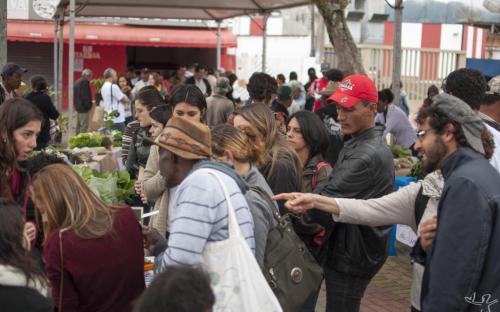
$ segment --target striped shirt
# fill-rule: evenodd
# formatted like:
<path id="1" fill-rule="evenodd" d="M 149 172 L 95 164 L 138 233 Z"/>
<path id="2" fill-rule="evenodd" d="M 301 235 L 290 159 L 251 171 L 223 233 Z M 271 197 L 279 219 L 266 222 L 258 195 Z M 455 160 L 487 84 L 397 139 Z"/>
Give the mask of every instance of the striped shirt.
<path id="1" fill-rule="evenodd" d="M 167 250 L 159 256 L 155 266 L 156 273 L 164 271 L 167 266 L 180 264 L 195 265 L 200 263 L 202 254 L 207 242 L 220 241 L 228 239 L 228 208 L 224 194 L 217 181 L 208 171 L 214 172 L 221 178 L 229 193 L 242 234 L 253 252 L 255 253 L 254 228 L 252 216 L 245 198 L 235 181 L 229 176 L 219 171 L 211 169 L 198 169 L 190 174 L 179 186 L 173 200 L 174 204 L 169 225 L 170 233 Z"/>
<path id="2" fill-rule="evenodd" d="M 137 120 L 133 120 L 135 121 L 130 122 L 126 127 L 122 137 L 122 152 L 121 150 L 123 163 L 126 164 L 128 157 L 130 147 L 134 133 L 140 128 L 140 124 Z"/>

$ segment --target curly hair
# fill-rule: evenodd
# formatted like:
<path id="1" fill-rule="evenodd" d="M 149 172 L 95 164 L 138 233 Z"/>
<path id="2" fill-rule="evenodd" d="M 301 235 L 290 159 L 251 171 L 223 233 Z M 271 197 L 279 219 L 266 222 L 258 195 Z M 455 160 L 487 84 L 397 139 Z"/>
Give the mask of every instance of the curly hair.
<path id="1" fill-rule="evenodd" d="M 450 73 L 447 77 L 444 83 L 444 88 L 445 92 L 453 95 L 459 98 L 465 102 L 474 110 L 478 111 L 487 89 L 487 84 L 486 80 L 479 70 L 465 68 L 461 68 Z"/>
<path id="2" fill-rule="evenodd" d="M 428 117 L 429 119 L 429 124 L 434 131 L 438 134 L 443 134 L 447 125 L 452 123 L 453 129 L 453 133 L 458 146 L 465 147 L 473 149 L 466 139 L 463 129 L 460 123 L 453 120 L 442 110 L 433 106 L 429 106 L 420 110 L 417 114 L 416 123 L 422 125 Z M 484 155 L 486 159 L 490 159 L 492 157 L 494 150 L 494 142 L 491 134 L 485 126 L 481 134 L 482 144 L 485 152 Z"/>
<path id="3" fill-rule="evenodd" d="M 49 165 L 54 164 L 59 164 L 68 165 L 64 158 L 62 158 L 56 155 L 44 152 L 40 152 L 40 153 L 33 157 L 29 159 L 27 166 L 27 171 L 30 176 L 33 176 L 37 174 L 40 170 Z"/>
<path id="4" fill-rule="evenodd" d="M 278 88 L 276 80 L 269 75 L 265 73 L 259 72 L 254 72 L 250 78 L 247 87 L 247 89 L 252 100 L 261 102 L 264 101 L 268 101 L 271 99 L 272 95 L 277 93 L 277 88 Z"/>

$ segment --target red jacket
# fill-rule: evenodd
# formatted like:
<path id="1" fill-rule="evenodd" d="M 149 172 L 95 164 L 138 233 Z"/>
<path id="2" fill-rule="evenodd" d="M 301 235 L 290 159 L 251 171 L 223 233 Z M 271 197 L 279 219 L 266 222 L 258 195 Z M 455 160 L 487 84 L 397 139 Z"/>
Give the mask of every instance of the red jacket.
<path id="1" fill-rule="evenodd" d="M 313 113 L 321 108 L 322 108 L 321 94 L 319 93 L 322 91 L 327 87 L 329 80 L 325 77 L 321 77 L 323 78 L 318 78 L 311 84 L 309 92 L 313 92 L 312 93 L 316 100 L 315 100 L 313 108 Z"/>
<path id="2" fill-rule="evenodd" d="M 112 231 L 103 237 L 96 239 L 83 239 L 79 237 L 71 230 L 62 232 L 62 244 L 64 272 L 62 300 L 62 308 L 64 312 L 76 311 L 81 312 L 94 312 L 131 311 L 133 301 L 141 294 L 145 287 L 144 280 L 144 255 L 141 228 L 132 210 L 128 207 L 122 209 L 116 214 Z M 46 263 L 47 275 L 52 287 L 52 294 L 55 306 L 59 305 L 59 298 L 61 271 L 59 231 L 53 231 L 48 236 L 45 243 L 43 252 Z"/>

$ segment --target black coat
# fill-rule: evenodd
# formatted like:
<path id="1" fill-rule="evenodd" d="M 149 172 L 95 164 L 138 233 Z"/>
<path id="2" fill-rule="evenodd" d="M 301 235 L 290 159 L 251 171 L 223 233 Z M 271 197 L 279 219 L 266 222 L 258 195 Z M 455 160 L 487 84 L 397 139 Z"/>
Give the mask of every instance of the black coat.
<path id="1" fill-rule="evenodd" d="M 88 79 L 82 77 L 76 81 L 74 87 L 74 100 L 75 110 L 80 113 L 86 113 L 91 109 L 92 105 L 92 96 L 90 86 Z"/>
<path id="2" fill-rule="evenodd" d="M 8 286 L 0 285 L 0 310 L 3 312 L 49 312 L 53 311 L 52 305 L 50 303 L 47 299 L 34 289 L 26 287 Z"/>
<path id="3" fill-rule="evenodd" d="M 331 197 L 364 199 L 377 198 L 388 194 L 394 191 L 394 164 L 392 154 L 382 138 L 383 129 L 374 127 L 345 142 L 329 180 L 324 187 L 318 186 L 315 190 L 320 190 L 320 194 Z M 329 242 L 329 254 L 327 262 L 327 266 L 343 273 L 364 278 L 372 278 L 383 265 L 388 255 L 390 227 L 377 227 L 340 223 L 333 223 L 331 216 L 318 212 L 318 216 L 312 216 L 325 226 L 334 226 L 333 233 Z"/>
<path id="4" fill-rule="evenodd" d="M 498 311 L 500 296 L 500 175 L 483 156 L 468 148 L 459 148 L 457 152 L 448 157 L 443 164 L 442 171 L 445 182 L 438 208 L 438 221 L 437 232 L 428 255 L 422 287 L 422 311 Z"/>
<path id="5" fill-rule="evenodd" d="M 40 134 L 37 139 L 37 149 L 40 149 L 41 146 L 46 146 L 50 140 L 50 119 L 55 120 L 59 117 L 59 113 L 54 106 L 51 99 L 49 95 L 44 92 L 36 92 L 34 91 L 27 94 L 25 98 L 32 102 L 43 114 L 44 118 Z"/>
<path id="6" fill-rule="evenodd" d="M 206 86 L 207 94 L 209 97 L 212 93 L 212 89 L 210 84 L 207 79 L 204 78 L 203 81 Z M 189 78 L 188 77 L 185 81 L 185 84 L 190 84 L 194 85 L 196 84 L 195 77 L 193 76 Z"/>
<path id="7" fill-rule="evenodd" d="M 149 155 L 151 146 L 143 143 L 143 138 L 150 136 L 148 135 L 149 127 L 145 127 L 137 129 L 133 135 L 131 144 L 130 144 L 128 156 L 126 163 L 126 168 L 133 178 L 138 179 L 139 167 L 146 167 L 147 162 Z"/>

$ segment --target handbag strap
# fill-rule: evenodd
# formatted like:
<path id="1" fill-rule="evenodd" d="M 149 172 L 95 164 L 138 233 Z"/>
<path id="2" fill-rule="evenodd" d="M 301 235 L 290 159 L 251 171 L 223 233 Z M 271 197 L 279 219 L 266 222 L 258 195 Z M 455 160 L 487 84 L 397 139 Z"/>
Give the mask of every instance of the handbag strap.
<path id="1" fill-rule="evenodd" d="M 316 166 L 315 171 L 313 174 L 311 182 L 312 189 L 314 190 L 317 184 L 317 178 L 320 170 L 324 167 L 331 167 L 331 165 L 329 163 L 325 162 L 319 162 Z"/>
<path id="2" fill-rule="evenodd" d="M 61 229 L 59 232 L 59 237 L 60 255 L 61 271 L 60 275 L 59 296 L 59 303 L 57 311 L 62 312 L 63 310 L 63 304 L 62 306 L 63 298 L 63 288 L 64 284 L 63 282 L 64 278 L 64 274 L 63 255 L 62 236 L 62 233 L 67 229 Z"/>
<path id="3" fill-rule="evenodd" d="M 242 236 L 236 217 L 234 208 L 232 203 L 230 199 L 229 193 L 224 183 L 220 177 L 216 173 L 211 170 L 206 170 L 206 172 L 215 178 L 220 186 L 222 190 L 227 204 L 228 212 L 228 228 L 229 238 L 241 238 Z"/>
<path id="4" fill-rule="evenodd" d="M 60 258 L 61 264 L 61 278 L 59 281 L 59 305 L 57 306 L 57 310 L 58 312 L 62 312 L 62 301 L 64 282 L 64 271 L 63 258 L 64 260 L 62 245 L 62 232 L 64 231 L 59 231 L 59 253 L 61 256 L 61 260 Z"/>
<path id="5" fill-rule="evenodd" d="M 269 206 L 272 212 L 272 214 L 275 220 L 279 223 L 280 223 L 281 217 L 279 210 L 275 204 L 275 203 L 266 191 L 265 191 L 260 187 L 255 185 L 251 185 L 250 187 L 249 185 L 250 190 L 251 190 L 257 193 Z"/>

